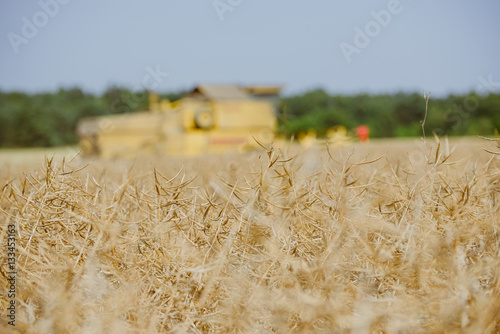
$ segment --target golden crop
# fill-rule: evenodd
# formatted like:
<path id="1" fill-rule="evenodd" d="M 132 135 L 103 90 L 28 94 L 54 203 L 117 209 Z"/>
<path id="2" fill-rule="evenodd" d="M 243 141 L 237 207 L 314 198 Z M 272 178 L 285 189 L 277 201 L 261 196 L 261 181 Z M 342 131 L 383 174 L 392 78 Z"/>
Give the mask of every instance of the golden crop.
<path id="1" fill-rule="evenodd" d="M 243 155 L 202 156 L 190 159 L 180 158 L 89 163 L 46 160 L 44 166 L 23 176 L 12 172 L 0 174 L 1 244 L 6 244 L 8 223 L 16 224 L 17 256 L 17 301 L 16 329 L 22 333 L 275 333 L 305 332 L 352 333 L 500 333 L 500 163 L 495 146 L 488 142 L 480 143 L 491 153 L 458 148 L 456 152 L 437 142 L 427 147 L 388 146 L 389 154 L 372 144 L 351 149 L 312 148 L 302 152 L 269 148 Z M 5 269 L 6 255 L 2 257 L 0 325 L 7 329 Z"/>

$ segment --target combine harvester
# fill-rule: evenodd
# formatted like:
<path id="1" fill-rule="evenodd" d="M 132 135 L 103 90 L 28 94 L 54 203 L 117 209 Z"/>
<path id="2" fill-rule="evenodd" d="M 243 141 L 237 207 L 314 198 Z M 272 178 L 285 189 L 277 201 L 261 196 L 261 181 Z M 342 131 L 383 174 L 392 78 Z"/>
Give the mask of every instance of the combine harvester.
<path id="1" fill-rule="evenodd" d="M 284 146 L 285 140 L 275 136 L 277 108 L 281 87 L 273 86 L 202 85 L 195 88 L 183 98 L 177 101 L 159 100 L 158 94 L 150 94 L 149 111 L 82 119 L 77 126 L 77 132 L 82 153 L 88 156 L 92 155 L 107 158 L 132 157 L 154 155 L 194 155 L 202 153 L 221 153 L 227 151 L 244 151 L 256 148 L 261 144 L 267 146 L 274 142 L 274 146 Z M 346 128 L 340 125 L 327 130 L 326 141 L 332 146 L 343 146 L 352 143 L 353 139 L 349 136 Z M 298 137 L 300 144 L 306 148 L 325 143 L 324 139 L 317 139 L 315 130 L 310 130 L 306 133 L 300 133 Z"/>
<path id="2" fill-rule="evenodd" d="M 192 90 L 187 96 L 175 102 L 159 101 L 158 95 L 151 93 L 149 111 L 82 119 L 78 124 L 77 132 L 81 149 L 85 155 L 95 155 L 106 158 L 143 156 L 148 155 L 193 155 L 203 153 L 219 153 L 231 150 L 247 150 L 258 146 L 256 139 L 265 146 L 273 142 L 276 123 L 276 109 L 281 87 L 269 86 L 254 86 L 250 87 L 211 85 L 201 85 Z"/>

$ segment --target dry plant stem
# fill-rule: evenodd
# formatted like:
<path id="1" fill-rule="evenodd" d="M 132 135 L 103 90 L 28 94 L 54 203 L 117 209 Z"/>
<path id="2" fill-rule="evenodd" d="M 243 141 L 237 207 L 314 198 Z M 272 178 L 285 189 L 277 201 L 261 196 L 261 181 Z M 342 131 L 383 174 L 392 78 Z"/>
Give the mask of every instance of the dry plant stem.
<path id="1" fill-rule="evenodd" d="M 425 130 L 425 124 L 427 116 L 428 110 L 428 104 L 430 97 L 430 92 L 428 92 L 424 91 L 425 108 L 425 112 L 423 121 L 421 121 L 421 125 L 422 129 L 424 146 L 424 153 L 425 159 L 428 159 L 427 152 L 427 146 Z"/>
<path id="2" fill-rule="evenodd" d="M 15 222 L 18 259 L 16 330 L 21 333 L 306 333 L 352 332 L 380 333 L 500 333 L 500 161 L 497 155 L 459 145 L 451 149 L 437 138 L 428 147 L 428 160 L 410 160 L 407 147 L 384 151 L 362 146 L 352 149 L 311 148 L 305 151 L 296 147 L 281 150 L 270 146 L 247 154 L 175 159 L 160 159 L 147 163 L 96 161 L 92 163 L 45 160 L 44 167 L 14 179 L 0 171 L 0 221 Z M 0 298 L 0 332 L 5 333 L 8 298 Z M 5 269 L 0 274 L 2 296 L 8 295 Z M 0 224 L 0 241 L 6 243 L 6 224 Z M 411 149 L 422 153 L 421 146 Z"/>

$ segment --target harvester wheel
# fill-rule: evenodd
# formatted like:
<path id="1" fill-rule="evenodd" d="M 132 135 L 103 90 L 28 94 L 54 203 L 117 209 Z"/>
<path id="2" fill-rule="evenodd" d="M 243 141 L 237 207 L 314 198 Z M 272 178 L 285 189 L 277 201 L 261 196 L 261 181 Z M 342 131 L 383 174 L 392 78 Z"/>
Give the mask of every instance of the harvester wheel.
<path id="1" fill-rule="evenodd" d="M 200 110 L 196 112 L 194 119 L 195 123 L 197 127 L 202 129 L 207 130 L 213 127 L 214 123 L 214 118 L 213 114 L 211 110 Z"/>

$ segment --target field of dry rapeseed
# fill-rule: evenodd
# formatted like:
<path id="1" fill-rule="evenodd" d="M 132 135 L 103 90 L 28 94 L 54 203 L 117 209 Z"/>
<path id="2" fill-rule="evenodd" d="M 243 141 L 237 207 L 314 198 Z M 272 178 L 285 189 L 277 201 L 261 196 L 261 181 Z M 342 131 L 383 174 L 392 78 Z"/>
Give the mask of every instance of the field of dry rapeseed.
<path id="1" fill-rule="evenodd" d="M 128 161 L 95 161 L 51 159 L 24 174 L 14 167 L 0 171 L 1 245 L 7 246 L 8 224 L 15 224 L 16 256 L 16 330 L 21 333 L 218 333 L 222 332 L 259 333 L 319 332 L 374 333 L 500 333 L 500 160 L 495 142 L 461 143 L 456 146 L 435 142 L 424 144 L 371 144 L 340 149 L 312 148 L 305 151 L 269 149 L 243 155 Z M 1 332 L 14 328 L 8 324 L 7 249 L 1 253 Z"/>

